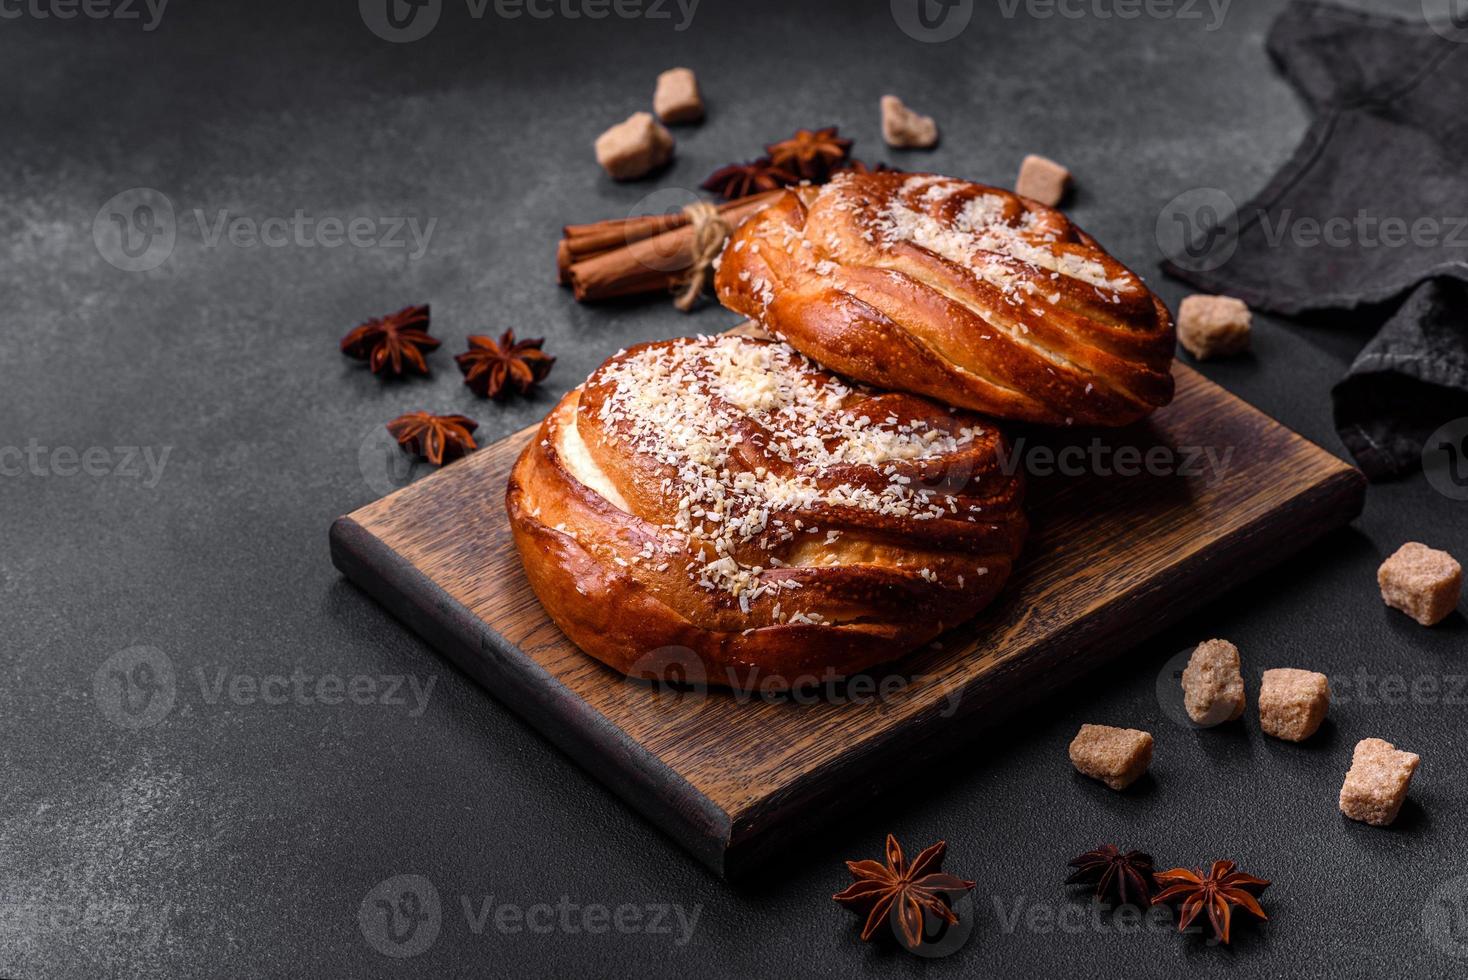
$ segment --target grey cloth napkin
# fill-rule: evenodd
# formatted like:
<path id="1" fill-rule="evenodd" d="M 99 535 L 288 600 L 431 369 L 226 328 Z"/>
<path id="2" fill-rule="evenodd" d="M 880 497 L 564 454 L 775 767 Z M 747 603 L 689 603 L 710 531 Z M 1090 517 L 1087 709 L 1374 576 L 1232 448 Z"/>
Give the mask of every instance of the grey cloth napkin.
<path id="1" fill-rule="evenodd" d="M 1296 2 L 1275 22 L 1268 40 L 1269 53 L 1316 113 L 1300 149 L 1257 197 L 1228 217 L 1200 202 L 1187 247 L 1162 265 L 1165 271 L 1204 290 L 1236 296 L 1256 309 L 1282 314 L 1355 311 L 1380 327 L 1333 392 L 1336 426 L 1344 444 L 1372 479 L 1401 475 L 1419 467 L 1424 443 L 1437 428 L 1468 413 L 1468 21 L 1433 24 L 1380 17 L 1316 2 Z"/>

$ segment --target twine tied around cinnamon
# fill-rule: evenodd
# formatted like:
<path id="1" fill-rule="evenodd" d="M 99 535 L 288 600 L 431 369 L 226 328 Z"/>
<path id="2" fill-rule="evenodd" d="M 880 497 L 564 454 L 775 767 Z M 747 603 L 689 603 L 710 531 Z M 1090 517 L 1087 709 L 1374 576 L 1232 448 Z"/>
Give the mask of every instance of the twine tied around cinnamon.
<path id="1" fill-rule="evenodd" d="M 683 208 L 692 228 L 692 263 L 686 272 L 674 281 L 673 288 L 675 294 L 674 305 L 683 312 L 689 312 L 703 291 L 712 272 L 714 264 L 732 231 L 731 225 L 721 216 L 718 208 L 706 201 L 698 201 Z"/>

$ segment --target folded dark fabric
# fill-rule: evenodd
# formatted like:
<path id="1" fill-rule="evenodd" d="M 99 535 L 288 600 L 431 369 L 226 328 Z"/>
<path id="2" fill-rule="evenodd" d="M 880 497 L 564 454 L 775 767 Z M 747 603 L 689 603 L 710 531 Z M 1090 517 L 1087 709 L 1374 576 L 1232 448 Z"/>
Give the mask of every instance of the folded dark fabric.
<path id="1" fill-rule="evenodd" d="M 1238 296 L 1256 309 L 1282 314 L 1367 309 L 1385 321 L 1333 393 L 1336 425 L 1347 448 L 1372 479 L 1400 475 L 1419 467 L 1424 441 L 1436 428 L 1468 412 L 1468 148 L 1468 24 L 1384 18 L 1320 3 L 1296 2 L 1276 21 L 1268 41 L 1270 54 L 1317 114 L 1299 150 L 1259 195 L 1232 215 L 1221 214 L 1222 192 L 1194 196 L 1199 211 L 1182 219 L 1198 224 L 1186 247 L 1163 265 L 1166 272 L 1208 291 Z"/>

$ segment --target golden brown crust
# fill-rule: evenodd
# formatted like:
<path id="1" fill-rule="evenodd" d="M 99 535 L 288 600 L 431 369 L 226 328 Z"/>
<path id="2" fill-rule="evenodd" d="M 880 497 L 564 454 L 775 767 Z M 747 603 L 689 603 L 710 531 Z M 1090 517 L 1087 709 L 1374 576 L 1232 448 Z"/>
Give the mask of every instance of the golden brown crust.
<path id="1" fill-rule="evenodd" d="M 998 417 L 1048 424 L 1126 425 L 1171 401 L 1175 333 L 1171 313 L 1145 285 L 1059 212 L 1002 190 L 939 176 L 881 173 L 840 175 L 825 187 L 794 190 L 738 228 L 723 255 L 715 283 L 720 299 L 828 368 L 881 387 L 915 392 Z"/>
<path id="2" fill-rule="evenodd" d="M 612 358 L 550 414 L 512 472 L 506 499 L 511 525 L 531 586 L 554 621 L 582 650 L 623 673 L 655 676 L 666 662 L 694 663 L 711 686 L 737 686 L 848 674 L 898 658 L 982 610 L 1002 588 L 1023 541 L 1022 480 L 1003 471 L 1009 455 L 1002 436 L 989 421 L 912 396 L 852 389 L 780 344 L 744 337 L 645 344 Z M 818 403 L 804 414 L 786 404 L 743 404 L 716 372 L 731 361 L 743 371 L 749 361 L 782 381 L 798 377 L 803 398 Z M 676 378 L 699 393 L 679 395 L 678 414 L 703 397 L 718 422 L 679 429 L 650 402 L 657 379 L 644 380 L 649 358 L 684 365 L 693 374 Z M 681 456 L 677 448 L 712 432 L 727 437 L 719 452 Z M 840 448 L 862 416 L 881 451 Z M 826 413 L 813 427 L 835 452 L 809 449 L 813 413 Z M 760 388 L 757 397 L 790 400 L 788 387 L 775 396 Z M 793 432 L 806 453 L 785 440 Z"/>

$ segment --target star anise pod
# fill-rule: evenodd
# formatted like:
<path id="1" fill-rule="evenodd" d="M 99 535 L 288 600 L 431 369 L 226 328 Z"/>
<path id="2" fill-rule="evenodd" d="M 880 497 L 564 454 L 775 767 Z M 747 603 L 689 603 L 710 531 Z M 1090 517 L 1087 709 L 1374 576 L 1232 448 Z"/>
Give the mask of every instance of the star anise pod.
<path id="1" fill-rule="evenodd" d="M 387 429 L 404 449 L 412 452 L 437 467 L 478 448 L 471 433 L 478 427 L 478 422 L 461 415 L 435 415 L 422 410 L 403 415 L 386 424 Z"/>
<path id="2" fill-rule="evenodd" d="M 1069 866 L 1077 870 L 1066 879 L 1066 884 L 1084 883 L 1096 885 L 1095 895 L 1100 898 L 1115 896 L 1121 904 L 1147 904 L 1154 888 L 1152 856 L 1137 850 L 1123 852 L 1114 845 L 1106 844 L 1079 856 L 1069 862 Z"/>
<path id="3" fill-rule="evenodd" d="M 726 200 L 733 200 L 772 190 L 797 184 L 802 179 L 798 174 L 774 165 L 767 156 L 751 162 L 729 165 L 715 171 L 700 185 L 703 189 L 711 191 Z"/>
<path id="4" fill-rule="evenodd" d="M 853 140 L 839 138 L 837 126 L 817 130 L 799 129 L 791 138 L 766 146 L 766 152 L 774 165 L 795 172 L 803 178 L 818 182 L 826 180 L 832 170 L 845 162 L 850 152 Z"/>
<path id="5" fill-rule="evenodd" d="M 833 170 L 832 175 L 843 173 L 867 174 L 872 173 L 905 173 L 905 171 L 883 162 L 868 166 L 864 161 L 857 159 L 852 159 L 842 166 Z"/>
<path id="6" fill-rule="evenodd" d="M 513 330 L 507 330 L 497 342 L 489 336 L 475 335 L 468 338 L 470 350 L 456 356 L 455 360 L 465 377 L 465 384 L 482 397 L 500 399 L 508 396 L 511 390 L 523 395 L 547 376 L 556 360 L 542 351 L 543 339 L 516 341 Z"/>
<path id="7" fill-rule="evenodd" d="M 911 864 L 907 864 L 900 846 L 895 837 L 889 834 L 886 841 L 886 865 L 873 860 L 847 861 L 847 867 L 857 880 L 844 891 L 832 896 L 835 901 L 852 910 L 868 914 L 861 935 L 863 941 L 870 940 L 887 918 L 894 916 L 910 949 L 921 945 L 925 913 L 929 913 L 952 925 L 960 921 L 943 896 L 972 890 L 976 884 L 940 871 L 947 844 L 941 841 L 923 850 Z"/>
<path id="8" fill-rule="evenodd" d="M 354 359 L 368 361 L 374 374 L 386 367 L 392 375 L 399 376 L 410 370 L 425 375 L 430 373 L 424 355 L 438 348 L 441 342 L 426 333 L 430 318 L 429 305 L 407 307 L 387 316 L 369 320 L 351 331 L 341 341 L 341 351 Z"/>
<path id="9" fill-rule="evenodd" d="M 1255 897 L 1266 888 L 1271 882 L 1236 871 L 1234 861 L 1217 860 L 1206 874 L 1199 870 L 1179 868 L 1154 875 L 1159 885 L 1167 886 L 1151 900 L 1154 905 L 1182 898 L 1178 931 L 1185 931 L 1205 907 L 1216 938 L 1226 944 L 1230 941 L 1231 910 L 1236 904 L 1261 920 L 1269 919 Z M 1258 889 L 1253 893 L 1245 889 Z"/>

